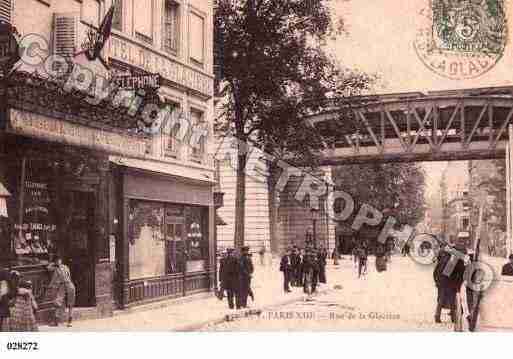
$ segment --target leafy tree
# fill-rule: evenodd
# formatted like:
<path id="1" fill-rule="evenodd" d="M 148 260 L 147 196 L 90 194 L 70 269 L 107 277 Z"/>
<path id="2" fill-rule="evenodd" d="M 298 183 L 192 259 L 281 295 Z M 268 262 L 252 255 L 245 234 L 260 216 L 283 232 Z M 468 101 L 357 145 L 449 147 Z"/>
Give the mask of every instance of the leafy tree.
<path id="1" fill-rule="evenodd" d="M 407 224 L 414 227 L 423 219 L 425 211 L 425 201 L 424 197 L 425 183 L 425 173 L 418 163 L 393 163 L 375 164 L 363 165 L 339 166 L 333 169 L 333 179 L 337 188 L 351 194 L 359 205 L 365 203 L 374 207 L 379 210 L 394 209 L 393 214 L 400 224 Z"/>
<path id="2" fill-rule="evenodd" d="M 244 147 L 251 142 L 280 158 L 286 157 L 292 163 L 309 163 L 314 168 L 324 141 L 303 117 L 321 109 L 333 94 L 352 83 L 366 88 L 369 77 L 360 74 L 350 77 L 323 51 L 321 45 L 330 37 L 340 34 L 344 23 L 333 21 L 329 0 L 218 0 L 215 19 L 216 38 L 222 53 L 222 70 L 217 72 L 221 82 L 221 92 L 225 98 L 223 113 L 216 122 L 216 132 L 233 136 L 239 140 L 237 163 L 235 234 L 235 245 L 239 247 L 244 243 L 244 230 L 246 183 L 245 169 L 247 160 Z"/>

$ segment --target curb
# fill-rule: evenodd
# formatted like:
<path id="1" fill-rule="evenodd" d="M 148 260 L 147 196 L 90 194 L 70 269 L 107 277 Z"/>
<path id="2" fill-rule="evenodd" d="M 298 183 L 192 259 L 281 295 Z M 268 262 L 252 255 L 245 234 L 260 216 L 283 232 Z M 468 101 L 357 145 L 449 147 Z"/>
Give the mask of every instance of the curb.
<path id="1" fill-rule="evenodd" d="M 195 332 L 204 327 L 209 326 L 218 325 L 227 322 L 235 321 L 241 319 L 246 318 L 252 315 L 259 315 L 263 312 L 272 309 L 294 303 L 302 301 L 304 298 L 304 296 L 297 298 L 291 298 L 277 303 L 269 304 L 259 307 L 252 308 L 236 314 L 226 314 L 221 317 L 214 318 L 210 320 L 204 321 L 198 323 L 190 324 L 186 326 L 173 329 L 171 331 L 182 332 Z M 333 291 L 333 289 L 324 289 L 326 290 L 319 291 L 315 297 L 323 296 Z"/>

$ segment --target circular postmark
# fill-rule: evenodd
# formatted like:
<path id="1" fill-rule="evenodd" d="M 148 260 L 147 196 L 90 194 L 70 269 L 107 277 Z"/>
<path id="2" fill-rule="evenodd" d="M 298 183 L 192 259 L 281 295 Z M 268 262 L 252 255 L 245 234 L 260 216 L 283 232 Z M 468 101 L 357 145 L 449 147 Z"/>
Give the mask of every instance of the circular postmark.
<path id="1" fill-rule="evenodd" d="M 492 69 L 501 58 L 507 42 L 508 32 L 505 0 L 426 0 L 426 6 L 420 9 L 417 15 L 418 23 L 414 43 L 414 47 L 419 58 L 428 69 L 441 76 L 454 80 L 477 78 Z"/>

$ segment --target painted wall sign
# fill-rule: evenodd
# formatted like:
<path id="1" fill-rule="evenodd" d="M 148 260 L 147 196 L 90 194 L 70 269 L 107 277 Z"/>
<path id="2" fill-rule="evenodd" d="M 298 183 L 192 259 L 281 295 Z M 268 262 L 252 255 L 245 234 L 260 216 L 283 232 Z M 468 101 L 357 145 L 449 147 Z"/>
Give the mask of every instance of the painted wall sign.
<path id="1" fill-rule="evenodd" d="M 159 88 L 161 85 L 161 79 L 159 74 L 150 74 L 146 75 L 121 76 L 115 76 L 110 79 L 120 88 L 123 89 L 136 89 L 155 88 Z"/>
<path id="2" fill-rule="evenodd" d="M 183 86 L 194 90 L 209 97 L 213 97 L 213 78 L 193 69 L 166 58 L 164 56 L 123 39 L 118 36 L 114 35 L 111 38 L 110 55 L 113 59 L 139 67 L 150 73 L 158 73 L 164 78 Z"/>
<path id="3" fill-rule="evenodd" d="M 10 116 L 10 125 L 7 132 L 68 144 L 85 147 L 110 153 L 128 156 L 145 157 L 147 145 L 147 140 L 139 139 L 112 132 L 109 132 L 55 119 L 42 115 L 29 112 L 11 109 L 9 114 Z"/>

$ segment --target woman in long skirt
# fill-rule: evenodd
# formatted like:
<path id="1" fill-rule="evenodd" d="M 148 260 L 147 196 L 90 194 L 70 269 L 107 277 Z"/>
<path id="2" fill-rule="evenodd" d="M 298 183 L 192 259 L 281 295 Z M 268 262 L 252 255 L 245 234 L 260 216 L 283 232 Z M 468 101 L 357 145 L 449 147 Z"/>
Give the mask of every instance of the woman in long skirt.
<path id="1" fill-rule="evenodd" d="M 35 312 L 38 308 L 36 301 L 32 292 L 32 285 L 31 281 L 21 280 L 17 289 L 13 304 L 11 308 L 11 314 L 8 320 L 7 331 L 14 332 L 19 332 L 38 331 L 38 327 L 36 319 Z"/>
<path id="2" fill-rule="evenodd" d="M 54 256 L 54 263 L 49 265 L 48 270 L 52 273 L 46 296 L 48 300 L 53 302 L 55 309 L 52 320 L 51 325 L 58 326 L 60 320 L 64 315 L 67 308 L 68 310 L 68 327 L 72 327 L 72 311 L 74 306 L 75 306 L 76 292 L 75 286 L 72 281 L 70 271 L 68 267 L 62 263 L 62 259 L 58 256 Z"/>

